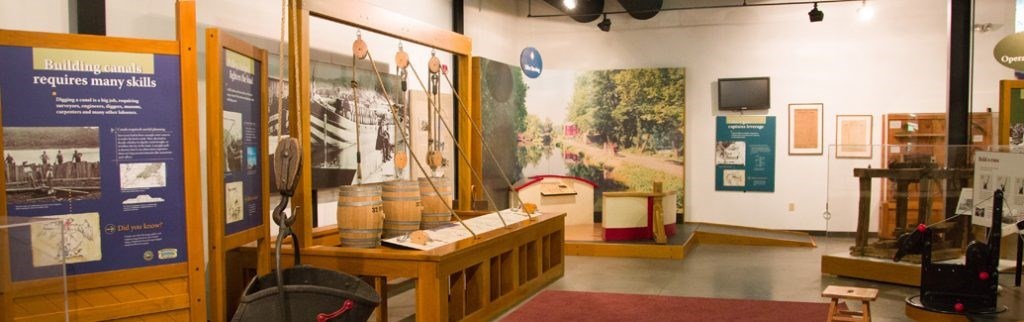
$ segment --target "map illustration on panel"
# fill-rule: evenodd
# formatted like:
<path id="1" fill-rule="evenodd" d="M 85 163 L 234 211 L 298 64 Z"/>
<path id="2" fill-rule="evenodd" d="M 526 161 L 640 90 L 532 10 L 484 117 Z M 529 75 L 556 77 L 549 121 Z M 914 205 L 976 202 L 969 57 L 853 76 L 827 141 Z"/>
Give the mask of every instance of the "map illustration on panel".
<path id="1" fill-rule="evenodd" d="M 166 165 L 161 162 L 155 162 L 153 163 L 124 163 L 120 164 L 120 181 L 122 190 L 166 187 Z"/>
<path id="2" fill-rule="evenodd" d="M 87 213 L 52 216 L 48 218 L 57 218 L 63 220 L 33 224 L 31 228 L 32 258 L 33 266 L 38 267 L 54 265 L 65 263 L 77 263 L 101 260 L 102 256 L 99 220 L 99 213 Z"/>
<path id="3" fill-rule="evenodd" d="M 225 184 L 225 201 L 226 223 L 231 223 L 239 221 L 243 219 L 244 206 L 243 203 L 243 181 L 236 181 L 234 182 L 229 182 Z"/>

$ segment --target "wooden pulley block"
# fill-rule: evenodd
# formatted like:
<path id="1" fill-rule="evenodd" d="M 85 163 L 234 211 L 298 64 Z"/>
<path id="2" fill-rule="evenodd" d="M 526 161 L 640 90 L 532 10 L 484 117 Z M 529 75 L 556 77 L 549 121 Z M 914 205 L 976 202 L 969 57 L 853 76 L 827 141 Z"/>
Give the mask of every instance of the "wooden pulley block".
<path id="1" fill-rule="evenodd" d="M 441 69 L 441 63 L 438 57 L 436 56 L 431 56 L 431 57 L 428 62 L 428 70 L 432 73 L 439 73 Z"/>
<path id="2" fill-rule="evenodd" d="M 274 180 L 276 186 L 279 191 L 289 191 L 293 190 L 296 184 L 301 159 L 301 155 L 299 149 L 299 141 L 295 138 L 286 138 L 278 142 L 273 161 L 273 165 L 276 176 Z"/>
<path id="3" fill-rule="evenodd" d="M 428 165 L 432 170 L 436 170 L 438 168 L 442 166 L 443 157 L 439 152 L 435 151 L 428 151 L 427 156 L 427 161 Z"/>
<path id="4" fill-rule="evenodd" d="M 352 49 L 353 54 L 355 58 L 360 59 L 360 60 L 366 58 L 368 54 L 368 48 L 366 43 L 360 37 L 356 37 L 358 38 L 353 42 Z"/>
<path id="5" fill-rule="evenodd" d="M 431 239 L 426 231 L 422 230 L 418 230 L 411 232 L 409 236 L 409 240 L 413 243 L 422 245 L 426 245 Z"/>
<path id="6" fill-rule="evenodd" d="M 523 211 L 527 213 L 528 214 L 534 214 L 537 209 L 537 205 L 532 203 L 524 203 L 522 207 Z"/>
<path id="7" fill-rule="evenodd" d="M 407 153 L 403 151 L 404 152 L 397 152 L 395 155 L 395 166 L 400 170 L 405 168 L 408 163 L 408 157 Z"/>
<path id="8" fill-rule="evenodd" d="M 395 54 L 395 58 L 396 66 L 401 69 L 407 68 L 409 64 L 409 57 L 407 53 L 403 50 L 400 48 L 398 52 Z"/>

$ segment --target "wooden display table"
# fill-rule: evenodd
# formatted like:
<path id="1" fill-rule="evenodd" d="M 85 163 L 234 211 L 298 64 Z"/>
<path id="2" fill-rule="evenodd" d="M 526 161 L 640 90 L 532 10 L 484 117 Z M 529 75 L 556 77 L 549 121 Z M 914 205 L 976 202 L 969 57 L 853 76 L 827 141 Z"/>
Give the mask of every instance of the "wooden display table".
<path id="1" fill-rule="evenodd" d="M 303 264 L 338 270 L 354 275 L 390 278 L 416 278 L 416 319 L 423 321 L 481 321 L 490 319 L 525 299 L 564 275 L 564 214 L 540 214 L 535 221 L 526 221 L 511 225 L 509 229 L 501 229 L 481 234 L 479 239 L 469 239 L 428 251 L 424 251 L 383 247 L 364 249 L 337 247 L 338 235 L 335 227 L 317 229 L 314 238 L 315 245 L 301 249 L 301 260 Z M 282 249 L 284 254 L 294 253 L 290 244 Z M 291 261 L 291 255 L 282 257 L 282 261 Z M 386 312 L 386 303 L 382 302 L 382 312 Z"/>

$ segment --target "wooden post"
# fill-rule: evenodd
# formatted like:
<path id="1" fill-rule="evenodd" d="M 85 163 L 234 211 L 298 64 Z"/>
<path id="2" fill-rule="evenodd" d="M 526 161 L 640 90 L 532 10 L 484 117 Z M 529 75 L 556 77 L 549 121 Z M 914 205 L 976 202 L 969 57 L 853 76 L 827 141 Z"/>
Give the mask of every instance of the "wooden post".
<path id="1" fill-rule="evenodd" d="M 901 235 L 906 229 L 907 223 L 908 197 L 908 190 L 910 182 L 905 179 L 894 179 L 896 182 L 896 190 L 895 194 L 896 202 L 896 208 L 895 225 L 894 236 L 897 237 Z"/>
<path id="2" fill-rule="evenodd" d="M 855 252 L 859 255 L 864 255 L 864 250 L 867 245 L 868 237 L 868 230 L 870 223 L 871 183 L 871 177 L 865 175 L 859 177 L 860 187 L 860 191 L 858 213 L 858 221 L 855 244 Z"/>
<path id="3" fill-rule="evenodd" d="M 655 238 L 655 242 L 658 244 L 667 244 L 667 238 L 664 226 L 664 212 L 662 204 L 663 198 L 663 183 L 659 181 L 655 181 L 653 184 L 653 191 L 656 195 L 652 197 L 653 203 L 653 215 L 652 224 L 653 234 Z"/>

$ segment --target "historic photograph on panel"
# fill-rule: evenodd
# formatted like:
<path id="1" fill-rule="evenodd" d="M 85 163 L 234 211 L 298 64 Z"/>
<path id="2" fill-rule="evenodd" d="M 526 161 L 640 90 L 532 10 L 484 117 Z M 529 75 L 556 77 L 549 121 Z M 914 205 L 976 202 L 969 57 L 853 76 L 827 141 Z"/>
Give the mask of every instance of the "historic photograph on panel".
<path id="1" fill-rule="evenodd" d="M 242 122 L 242 114 L 237 112 L 223 111 L 223 119 L 222 123 L 223 129 L 223 153 L 225 167 L 224 170 L 227 173 L 241 170 L 244 150 L 242 132 L 243 125 Z"/>
<path id="2" fill-rule="evenodd" d="M 226 223 L 228 224 L 242 220 L 244 216 L 244 204 L 243 197 L 244 193 L 242 181 L 237 181 L 233 182 L 229 182 L 225 184 L 225 209 Z"/>
<path id="3" fill-rule="evenodd" d="M 69 264 L 102 260 L 99 213 L 86 213 L 50 216 L 46 218 L 58 218 L 63 220 L 32 224 L 30 229 L 31 237 L 33 266 L 38 267 L 54 265 L 65 263 Z"/>
<path id="4" fill-rule="evenodd" d="M 744 165 L 746 158 L 746 142 L 742 141 L 719 141 L 716 143 L 715 164 L 718 165 Z"/>
<path id="5" fill-rule="evenodd" d="M 723 185 L 730 187 L 741 187 L 746 185 L 745 176 L 745 169 L 724 169 L 723 172 Z"/>
<path id="6" fill-rule="evenodd" d="M 389 101 L 402 110 L 400 81 L 397 76 L 388 74 L 382 75 L 388 97 L 386 97 L 375 74 L 370 70 L 359 68 L 355 69 L 356 89 L 352 88 L 353 68 L 319 62 L 312 62 L 312 83 L 310 103 L 311 164 L 314 188 L 328 188 L 357 183 L 357 151 L 359 156 L 362 173 L 362 183 L 382 182 L 395 178 L 394 163 L 395 148 L 398 144 Z M 269 153 L 273 153 L 280 124 L 277 110 L 279 96 L 287 94 L 287 82 L 271 78 L 270 83 L 269 113 L 271 140 Z"/>
<path id="7" fill-rule="evenodd" d="M 97 199 L 101 197 L 100 185 L 100 144 L 98 127 L 7 127 L 2 130 L 7 178 L 6 189 L 8 202 L 13 204 L 47 202 L 62 200 Z"/>
<path id="8" fill-rule="evenodd" d="M 154 162 L 150 163 L 123 163 L 119 165 L 121 190 L 127 190 L 151 188 L 158 188 L 166 186 L 166 164 L 162 162 Z"/>

